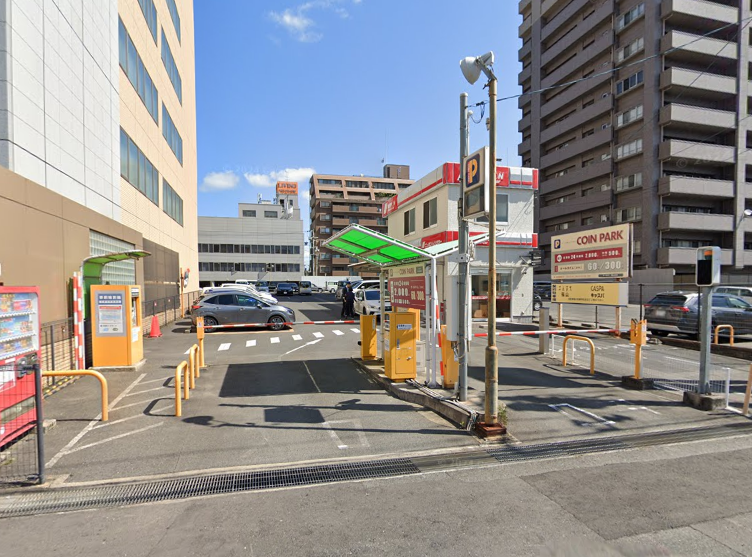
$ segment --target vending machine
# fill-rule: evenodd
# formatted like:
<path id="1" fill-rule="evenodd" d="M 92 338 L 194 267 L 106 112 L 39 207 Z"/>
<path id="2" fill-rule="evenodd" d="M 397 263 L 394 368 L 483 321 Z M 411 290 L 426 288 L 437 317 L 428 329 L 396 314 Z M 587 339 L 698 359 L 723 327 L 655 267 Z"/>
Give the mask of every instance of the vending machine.
<path id="1" fill-rule="evenodd" d="M 40 364 L 40 341 L 39 292 L 37 287 L 0 287 L 0 448 L 34 426 L 37 418 L 35 399 L 37 386 L 35 372 Z"/>

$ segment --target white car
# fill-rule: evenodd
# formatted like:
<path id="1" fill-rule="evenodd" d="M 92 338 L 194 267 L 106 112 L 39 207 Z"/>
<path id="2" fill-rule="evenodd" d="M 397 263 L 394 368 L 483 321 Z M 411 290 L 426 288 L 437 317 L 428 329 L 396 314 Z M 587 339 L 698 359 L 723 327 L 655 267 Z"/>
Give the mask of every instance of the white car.
<path id="1" fill-rule="evenodd" d="M 278 299 L 268 293 L 261 292 L 249 285 L 246 285 L 231 283 L 216 287 L 212 287 L 203 293 L 215 293 L 218 291 L 241 291 L 268 303 L 274 305 L 278 304 Z"/>
<path id="2" fill-rule="evenodd" d="M 355 296 L 354 306 L 354 310 L 357 314 L 368 315 L 379 315 L 381 310 L 380 303 L 380 292 L 378 288 L 368 288 L 366 289 L 360 289 L 354 292 Z M 385 301 L 385 311 L 389 312 L 392 310 L 388 294 Z"/>
<path id="3" fill-rule="evenodd" d="M 311 282 L 309 281 L 300 281 L 299 286 L 299 294 L 302 295 L 312 295 L 312 293 L 313 287 Z"/>

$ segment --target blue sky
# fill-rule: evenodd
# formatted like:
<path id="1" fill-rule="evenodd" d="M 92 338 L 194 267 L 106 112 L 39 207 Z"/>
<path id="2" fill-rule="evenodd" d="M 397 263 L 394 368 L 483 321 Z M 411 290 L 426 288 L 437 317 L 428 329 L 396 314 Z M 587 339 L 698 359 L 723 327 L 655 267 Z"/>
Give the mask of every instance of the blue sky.
<path id="1" fill-rule="evenodd" d="M 517 52 L 520 46 L 516 30 L 521 21 L 515 0 L 225 0 L 221 2 L 197 0 L 195 6 L 199 216 L 237 216 L 237 202 L 255 202 L 258 192 L 271 199 L 277 179 L 299 181 L 301 191 L 306 193 L 311 172 L 351 175 L 381 175 L 383 157 L 390 163 L 411 165 L 411 178 L 418 179 L 444 162 L 459 159 L 459 93 L 468 91 L 470 104 L 487 99 L 483 78 L 472 86 L 465 81 L 459 69 L 459 59 L 494 51 L 500 97 L 519 93 Z M 519 113 L 516 99 L 498 103 L 498 154 L 507 164 L 520 165 L 517 155 Z M 471 152 L 489 142 L 485 122 L 470 125 Z M 301 195 L 301 206 L 305 207 L 304 230 L 308 230 L 307 199 Z"/>

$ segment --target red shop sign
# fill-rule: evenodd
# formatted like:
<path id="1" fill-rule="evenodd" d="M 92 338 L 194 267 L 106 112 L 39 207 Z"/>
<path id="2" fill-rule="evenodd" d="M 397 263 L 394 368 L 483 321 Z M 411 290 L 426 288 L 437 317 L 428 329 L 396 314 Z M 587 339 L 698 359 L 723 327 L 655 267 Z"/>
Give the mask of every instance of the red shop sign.
<path id="1" fill-rule="evenodd" d="M 391 304 L 393 307 L 410 308 L 422 310 L 426 309 L 425 276 L 413 276 L 401 278 L 389 278 L 389 291 L 391 299 Z"/>

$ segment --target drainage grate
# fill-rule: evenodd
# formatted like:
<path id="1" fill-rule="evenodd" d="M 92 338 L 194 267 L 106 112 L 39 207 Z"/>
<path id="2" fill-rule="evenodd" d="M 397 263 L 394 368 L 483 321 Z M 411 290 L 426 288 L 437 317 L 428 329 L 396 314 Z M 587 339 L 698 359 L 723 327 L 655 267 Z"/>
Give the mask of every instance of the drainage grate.
<path id="1" fill-rule="evenodd" d="M 345 463 L 249 472 L 220 473 L 164 480 L 85 487 L 75 487 L 15 492 L 0 499 L 0 518 L 98 508 L 115 507 L 134 504 L 183 499 L 198 496 L 243 492 L 259 490 L 401 476 L 452 468 L 465 468 L 495 460 L 501 463 L 510 463 L 598 453 L 667 444 L 720 438 L 752 433 L 752 425 L 746 421 L 729 424 L 650 433 L 629 434 L 561 442 L 530 445 L 507 445 L 482 451 L 470 449 L 459 453 Z"/>
<path id="2" fill-rule="evenodd" d="M 0 518 L 127 505 L 181 499 L 198 496 L 240 492 L 266 489 L 398 476 L 419 473 L 419 469 L 408 459 L 388 459 L 386 460 L 302 467 L 252 472 L 225 473 L 168 480 L 81 488 L 66 488 L 11 495 L 0 501 Z"/>

